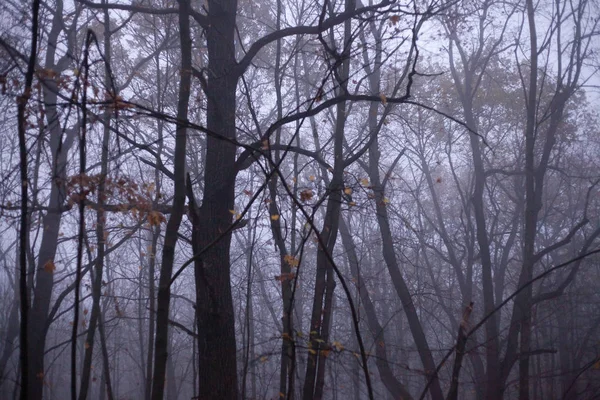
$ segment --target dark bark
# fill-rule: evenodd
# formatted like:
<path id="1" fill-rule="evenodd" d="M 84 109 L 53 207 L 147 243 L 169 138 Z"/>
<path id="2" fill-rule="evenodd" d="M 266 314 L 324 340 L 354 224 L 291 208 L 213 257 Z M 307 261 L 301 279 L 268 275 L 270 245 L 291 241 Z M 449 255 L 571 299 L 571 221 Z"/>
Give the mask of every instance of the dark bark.
<path id="1" fill-rule="evenodd" d="M 65 139 L 57 109 L 58 89 L 57 81 L 49 77 L 43 80 L 43 99 L 49 136 L 50 152 L 52 156 L 52 180 L 49 197 L 48 210 L 41 221 L 44 228 L 39 249 L 34 281 L 33 298 L 27 327 L 28 343 L 28 392 L 29 399 L 40 400 L 43 394 L 44 368 L 44 353 L 47 330 L 50 323 L 48 317 L 54 284 L 52 268 L 43 268 L 49 263 L 54 263 L 57 246 L 62 215 L 62 206 L 65 200 L 65 191 L 67 156 L 78 128 L 67 129 Z M 56 44 L 63 27 L 62 14 L 62 1 L 58 1 L 56 7 L 50 31 L 47 39 L 50 44 Z M 58 76 L 68 65 L 62 58 L 56 63 L 55 56 L 56 49 L 54 45 L 49 45 L 44 62 L 45 68 L 52 71 Z"/>
<path id="2" fill-rule="evenodd" d="M 326 352 L 328 344 L 332 318 L 333 293 L 336 287 L 334 269 L 330 258 L 333 252 L 337 240 L 342 200 L 342 192 L 344 188 L 343 176 L 344 162 L 343 148 L 347 107 L 346 102 L 339 102 L 336 107 L 336 117 L 333 141 L 334 162 L 331 180 L 328 185 L 328 196 L 323 225 L 320 235 L 326 247 L 319 246 L 317 253 L 315 288 L 311 316 L 308 359 L 306 369 L 303 392 L 303 400 L 322 399 L 326 367 Z M 339 87 L 336 94 L 342 94 L 346 92 L 350 66 L 349 56 L 352 37 L 351 32 L 351 22 L 348 18 L 344 24 L 344 36 L 342 52 L 331 55 L 336 58 L 335 73 Z M 352 0 L 345 0 L 345 12 L 352 12 L 357 4 Z M 336 52 L 335 48 L 329 52 Z"/>
<path id="3" fill-rule="evenodd" d="M 92 357 L 95 344 L 95 338 L 96 330 L 101 311 L 101 299 L 102 281 L 106 246 L 105 235 L 105 227 L 106 217 L 104 206 L 106 198 L 105 191 L 105 184 L 108 171 L 108 164 L 110 135 L 111 111 L 107 108 L 104 113 L 103 120 L 103 135 L 101 155 L 101 163 L 100 178 L 98 183 L 97 194 L 98 207 L 96 213 L 96 228 L 97 252 L 92 283 L 92 306 L 88 329 L 85 341 L 85 348 L 80 387 L 79 400 L 85 400 L 88 394 L 91 371 Z M 104 55 L 106 62 L 110 63 L 112 54 L 111 53 L 110 20 L 108 10 L 104 10 Z M 104 69 L 104 86 L 111 89 L 113 85 L 110 68 L 107 63 Z"/>
<path id="4" fill-rule="evenodd" d="M 466 347 L 468 337 L 467 336 L 467 330 L 470 316 L 473 310 L 473 301 L 465 308 L 459 328 L 458 335 L 455 347 L 456 347 L 455 352 L 456 354 L 452 372 L 451 384 L 446 399 L 449 400 L 458 400 L 459 382 L 459 378 Z"/>
<path id="5" fill-rule="evenodd" d="M 180 224 L 183 217 L 186 194 L 186 154 L 188 110 L 191 88 L 191 43 L 189 19 L 190 15 L 190 5 L 188 0 L 181 0 L 179 4 L 179 28 L 181 51 L 181 63 L 177 113 L 177 121 L 174 160 L 174 174 L 175 182 L 172 212 L 167 223 L 164 242 L 157 300 L 155 351 L 155 357 L 152 387 L 152 400 L 163 400 L 167 368 L 169 335 L 168 328 L 171 291 L 170 292 L 171 279 Z"/>
<path id="6" fill-rule="evenodd" d="M 199 398 L 237 399 L 238 393 L 234 312 L 230 281 L 230 253 L 231 235 L 227 234 L 206 252 L 202 257 L 195 260 L 196 305 L 198 314 Z M 237 8 L 237 0 L 210 1 L 208 3 L 208 19 L 211 23 L 206 30 L 206 39 L 208 51 L 208 64 L 205 90 L 207 102 L 207 128 L 227 139 L 236 139 L 235 121 L 236 115 L 236 89 L 239 75 L 233 72 L 236 66 L 234 33 Z M 231 143 L 209 135 L 207 139 L 206 164 L 204 175 L 204 190 L 202 204 L 193 217 L 193 252 L 197 254 L 223 233 L 231 223 L 231 214 L 229 210 L 234 208 L 235 159 L 236 147 Z"/>
<path id="7" fill-rule="evenodd" d="M 40 0 L 33 0 L 32 10 L 31 44 L 24 84 L 24 91 L 17 99 L 17 112 L 19 155 L 19 164 L 21 188 L 19 242 L 19 266 L 20 270 L 19 281 L 20 313 L 21 312 L 19 341 L 20 345 L 19 359 L 20 363 L 20 399 L 29 399 L 31 365 L 29 360 L 30 350 L 28 346 L 31 339 L 28 331 L 30 307 L 28 292 L 27 265 L 28 233 L 29 229 L 28 220 L 29 211 L 28 206 L 28 197 L 29 177 L 27 151 L 27 108 L 31 95 L 38 48 L 38 23 L 40 4 Z"/>

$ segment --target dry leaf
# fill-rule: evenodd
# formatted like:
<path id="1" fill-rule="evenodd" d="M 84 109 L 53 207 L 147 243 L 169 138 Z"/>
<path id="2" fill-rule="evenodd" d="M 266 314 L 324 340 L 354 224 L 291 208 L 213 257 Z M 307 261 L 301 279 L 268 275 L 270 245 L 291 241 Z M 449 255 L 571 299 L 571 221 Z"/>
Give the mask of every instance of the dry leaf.
<path id="1" fill-rule="evenodd" d="M 55 264 L 54 264 L 53 260 L 50 260 L 46 262 L 43 268 L 45 272 L 52 274 L 55 272 L 56 268 Z"/>

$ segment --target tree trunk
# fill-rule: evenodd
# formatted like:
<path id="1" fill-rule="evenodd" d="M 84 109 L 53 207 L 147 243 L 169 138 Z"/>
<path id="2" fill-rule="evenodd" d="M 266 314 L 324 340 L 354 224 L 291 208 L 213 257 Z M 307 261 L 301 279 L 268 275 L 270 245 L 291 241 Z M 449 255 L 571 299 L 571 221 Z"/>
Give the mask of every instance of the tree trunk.
<path id="1" fill-rule="evenodd" d="M 374 304 L 372 302 L 360 272 L 360 264 L 353 239 L 345 220 L 341 217 L 340 224 L 340 232 L 351 270 L 351 273 L 358 289 L 360 299 L 364 308 L 366 320 L 373 337 L 376 354 L 376 365 L 380 375 L 381 381 L 394 399 L 412 400 L 412 397 L 404 385 L 398 380 L 389 364 L 387 353 L 385 334 L 384 329 L 379 322 Z"/>
<path id="2" fill-rule="evenodd" d="M 217 238 L 221 238 L 202 257 L 195 260 L 196 303 L 198 313 L 199 399 L 219 398 L 225 400 L 238 398 L 234 309 L 230 283 L 230 254 L 231 234 L 222 235 L 230 224 L 232 217 L 229 210 L 234 208 L 234 188 L 236 173 L 234 167 L 236 147 L 231 143 L 210 135 L 207 138 L 207 146 L 203 201 L 198 213 L 193 219 L 193 245 L 195 255 Z M 208 75 L 206 81 L 207 113 L 207 129 L 231 140 L 236 137 L 236 89 L 239 76 L 234 71 L 236 65 L 234 36 L 237 6 L 237 0 L 208 0 L 208 25 L 206 31 L 208 54 Z"/>
<path id="3" fill-rule="evenodd" d="M 188 109 L 191 87 L 191 44 L 189 20 L 190 12 L 190 2 L 184 0 L 179 3 L 179 23 L 181 51 L 181 64 L 177 114 L 177 122 L 174 159 L 174 178 L 175 182 L 173 203 L 165 234 L 157 300 L 155 352 L 155 356 L 152 393 L 152 400 L 163 400 L 168 354 L 168 333 L 170 302 L 171 293 L 170 291 L 171 279 L 179 230 L 184 211 L 186 192 L 186 154 Z"/>

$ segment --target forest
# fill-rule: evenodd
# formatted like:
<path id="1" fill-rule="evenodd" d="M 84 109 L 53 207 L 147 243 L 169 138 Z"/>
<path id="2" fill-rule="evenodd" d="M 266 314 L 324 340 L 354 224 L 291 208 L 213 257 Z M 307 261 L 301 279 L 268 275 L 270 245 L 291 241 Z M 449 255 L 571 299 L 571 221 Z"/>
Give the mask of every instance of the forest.
<path id="1" fill-rule="evenodd" d="M 0 399 L 181 400 L 187 399 L 472 400 L 600 399 L 600 80 L 600 0 L 2 0 L 0 18 Z"/>

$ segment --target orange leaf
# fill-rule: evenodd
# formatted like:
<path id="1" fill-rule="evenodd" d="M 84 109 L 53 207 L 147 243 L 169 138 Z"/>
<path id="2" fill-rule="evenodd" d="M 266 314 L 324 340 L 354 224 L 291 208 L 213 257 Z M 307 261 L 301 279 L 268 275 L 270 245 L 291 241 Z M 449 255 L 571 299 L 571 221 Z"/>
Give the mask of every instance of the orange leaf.
<path id="1" fill-rule="evenodd" d="M 296 277 L 294 273 L 285 273 L 281 275 L 279 275 L 274 277 L 275 280 L 282 282 L 284 282 L 288 280 L 291 280 Z"/>

